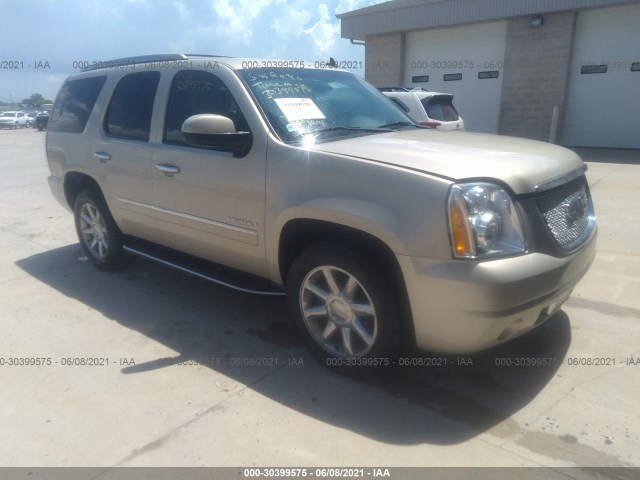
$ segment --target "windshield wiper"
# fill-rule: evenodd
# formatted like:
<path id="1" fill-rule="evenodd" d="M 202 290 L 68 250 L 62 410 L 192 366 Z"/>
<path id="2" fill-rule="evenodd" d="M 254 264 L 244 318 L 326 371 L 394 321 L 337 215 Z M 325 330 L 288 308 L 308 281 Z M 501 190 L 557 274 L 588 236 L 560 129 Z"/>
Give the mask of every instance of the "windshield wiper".
<path id="1" fill-rule="evenodd" d="M 427 128 L 427 127 L 420 125 L 407 121 L 397 121 L 399 122 L 394 122 L 387 124 L 382 125 L 377 128 L 387 128 L 387 129 L 396 127 L 403 127 L 407 126 L 419 128 Z"/>
<path id="2" fill-rule="evenodd" d="M 312 131 L 305 134 L 316 135 L 321 134 L 329 132 L 341 132 L 339 131 L 350 132 L 352 131 L 357 132 L 387 132 L 392 131 L 390 128 L 380 127 L 371 128 L 359 127 L 335 126 Z"/>

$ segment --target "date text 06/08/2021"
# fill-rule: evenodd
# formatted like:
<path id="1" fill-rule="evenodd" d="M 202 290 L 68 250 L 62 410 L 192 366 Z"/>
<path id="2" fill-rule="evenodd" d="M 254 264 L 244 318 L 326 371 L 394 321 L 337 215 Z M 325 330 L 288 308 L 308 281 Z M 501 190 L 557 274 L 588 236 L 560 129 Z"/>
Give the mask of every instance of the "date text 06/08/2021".
<path id="1" fill-rule="evenodd" d="M 391 478 L 390 468 L 341 468 L 337 467 L 319 468 L 284 468 L 272 467 L 270 468 L 246 468 L 242 469 L 242 474 L 244 478 L 289 478 L 295 477 L 340 478 L 351 478 L 380 477 Z"/>

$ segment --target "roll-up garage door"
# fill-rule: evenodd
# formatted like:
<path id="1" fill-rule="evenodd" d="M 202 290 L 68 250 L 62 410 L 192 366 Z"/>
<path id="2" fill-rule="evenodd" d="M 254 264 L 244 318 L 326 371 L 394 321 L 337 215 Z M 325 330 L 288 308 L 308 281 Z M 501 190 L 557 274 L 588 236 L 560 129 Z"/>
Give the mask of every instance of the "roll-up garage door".
<path id="1" fill-rule="evenodd" d="M 587 11 L 578 13 L 575 30 L 564 125 L 563 144 L 569 146 L 628 148 L 640 148 L 640 4 Z"/>
<path id="2" fill-rule="evenodd" d="M 406 35 L 404 70 L 405 87 L 422 87 L 428 90 L 455 94 L 453 102 L 465 122 L 465 129 L 469 131 L 495 133 L 501 96 L 506 34 L 506 21 L 498 21 L 464 26 L 423 31 L 411 32 Z"/>

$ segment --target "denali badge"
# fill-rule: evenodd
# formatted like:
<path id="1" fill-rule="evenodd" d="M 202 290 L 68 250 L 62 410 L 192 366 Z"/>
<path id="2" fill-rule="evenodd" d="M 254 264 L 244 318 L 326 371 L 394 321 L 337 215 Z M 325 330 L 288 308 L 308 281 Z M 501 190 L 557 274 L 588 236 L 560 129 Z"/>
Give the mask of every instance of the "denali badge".
<path id="1" fill-rule="evenodd" d="M 228 221 L 240 224 L 249 227 L 257 227 L 257 223 L 256 222 L 244 219 L 236 218 L 237 217 L 228 216 Z"/>

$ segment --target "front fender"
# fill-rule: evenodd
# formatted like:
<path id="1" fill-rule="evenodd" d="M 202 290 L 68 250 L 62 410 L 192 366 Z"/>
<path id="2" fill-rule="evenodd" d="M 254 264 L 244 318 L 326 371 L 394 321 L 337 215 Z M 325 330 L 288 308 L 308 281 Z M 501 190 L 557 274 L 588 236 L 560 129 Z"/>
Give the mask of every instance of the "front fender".
<path id="1" fill-rule="evenodd" d="M 287 223 L 295 219 L 318 220 L 358 230 L 381 241 L 395 254 L 423 257 L 447 258 L 451 256 L 446 215 L 446 197 L 451 181 L 420 172 L 370 160 L 314 150 L 308 150 L 274 142 L 269 143 L 266 182 L 265 237 L 265 251 L 272 279 L 279 280 L 279 249 L 281 233 Z M 395 155 L 403 155 L 402 150 Z"/>
<path id="2" fill-rule="evenodd" d="M 283 280 L 280 276 L 279 261 L 279 247 L 281 234 L 288 223 L 300 219 L 320 221 L 325 223 L 357 230 L 376 238 L 385 244 L 395 253 L 406 254 L 406 247 L 400 239 L 394 232 L 398 226 L 398 220 L 388 208 L 376 203 L 347 198 L 317 198 L 295 207 L 284 210 L 275 218 L 267 246 L 267 256 L 271 278 Z"/>

